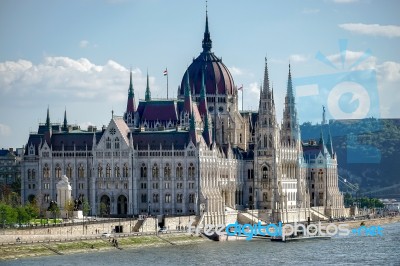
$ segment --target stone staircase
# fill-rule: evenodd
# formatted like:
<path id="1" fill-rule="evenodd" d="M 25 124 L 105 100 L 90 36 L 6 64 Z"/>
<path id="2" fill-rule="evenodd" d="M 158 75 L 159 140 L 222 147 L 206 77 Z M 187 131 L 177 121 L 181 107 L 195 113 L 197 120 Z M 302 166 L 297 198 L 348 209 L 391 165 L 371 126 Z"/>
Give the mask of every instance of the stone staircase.
<path id="1" fill-rule="evenodd" d="M 324 214 L 318 210 L 319 209 L 315 207 L 311 207 L 310 210 L 311 215 L 311 219 L 314 221 L 324 221 L 329 220 L 329 217 Z"/>

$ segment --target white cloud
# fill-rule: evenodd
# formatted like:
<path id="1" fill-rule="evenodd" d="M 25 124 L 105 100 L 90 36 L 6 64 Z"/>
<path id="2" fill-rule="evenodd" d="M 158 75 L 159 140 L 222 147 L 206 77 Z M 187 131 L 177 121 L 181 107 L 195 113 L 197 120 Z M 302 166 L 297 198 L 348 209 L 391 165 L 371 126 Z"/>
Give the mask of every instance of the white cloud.
<path id="1" fill-rule="evenodd" d="M 338 26 L 343 29 L 349 31 L 357 33 L 366 35 L 379 36 L 387 37 L 391 38 L 396 37 L 400 37 L 400 26 L 394 25 L 384 25 L 374 24 L 352 23 L 347 23 L 345 24 L 339 24 Z"/>
<path id="2" fill-rule="evenodd" d="M 85 58 L 81 58 L 77 60 L 66 57 L 45 57 L 42 63 L 37 64 L 24 60 L 0 62 L 0 97 L 14 97 L 17 103 L 23 101 L 37 101 L 62 102 L 66 99 L 74 99 L 74 101 L 89 101 L 122 102 L 126 100 L 129 83 L 129 70 L 115 61 L 109 60 L 105 65 L 96 65 Z M 142 75 L 142 71 L 137 68 L 132 70 L 133 84 L 136 96 L 140 90 L 144 90 L 146 82 L 146 77 Z M 157 87 L 153 85 L 155 80 L 150 77 L 150 85 L 153 91 L 157 91 Z"/>
<path id="3" fill-rule="evenodd" d="M 88 47 L 89 43 L 89 41 L 85 40 L 81 40 L 79 44 L 80 47 L 83 48 L 84 48 Z"/>
<path id="4" fill-rule="evenodd" d="M 241 69 L 237 67 L 233 66 L 228 68 L 232 75 L 238 76 L 239 75 L 243 75 L 244 71 Z"/>
<path id="5" fill-rule="evenodd" d="M 320 10 L 315 8 L 303 8 L 302 13 L 305 14 L 315 14 L 320 12 Z"/>
<path id="6" fill-rule="evenodd" d="M 11 134 L 11 129 L 8 125 L 2 124 L 0 122 L 0 136 L 6 137 L 4 136 L 10 136 Z"/>
<path id="7" fill-rule="evenodd" d="M 298 54 L 294 54 L 289 57 L 290 62 L 297 63 L 299 63 L 304 62 L 308 60 L 309 56 L 305 55 Z"/>

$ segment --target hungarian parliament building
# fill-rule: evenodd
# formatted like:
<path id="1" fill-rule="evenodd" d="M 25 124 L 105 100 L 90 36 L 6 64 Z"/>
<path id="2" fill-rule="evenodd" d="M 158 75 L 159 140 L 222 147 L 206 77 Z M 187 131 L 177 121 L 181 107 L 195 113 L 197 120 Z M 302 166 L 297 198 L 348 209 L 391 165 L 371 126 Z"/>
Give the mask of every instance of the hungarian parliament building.
<path id="1" fill-rule="evenodd" d="M 69 124 L 65 111 L 63 124 L 51 122 L 48 109 L 45 124 L 39 124 L 38 131 L 29 135 L 22 163 L 22 202 L 35 200 L 45 209 L 58 198 L 56 186 L 65 174 L 71 185 L 73 199 L 89 202 L 91 215 L 103 215 L 117 217 L 130 217 L 140 215 L 165 215 L 169 216 L 190 215 L 201 217 L 208 224 L 223 224 L 226 212 L 241 212 L 256 213 L 259 219 L 269 222 L 317 219 L 346 216 L 348 211 L 343 204 L 343 197 L 338 188 L 337 160 L 330 136 L 321 128 L 321 139 L 302 141 L 297 114 L 290 67 L 289 67 L 282 122 L 277 121 L 274 94 L 269 78 L 267 60 L 265 60 L 264 80 L 260 90 L 258 111 L 239 111 L 238 106 L 238 90 L 229 70 L 213 52 L 207 15 L 201 53 L 188 67 L 179 86 L 177 99 L 152 99 L 147 75 L 146 99 L 136 102 L 131 72 L 128 90 L 126 112 L 121 116 L 113 115 L 108 125 L 99 130 L 92 126 L 85 130 Z"/>

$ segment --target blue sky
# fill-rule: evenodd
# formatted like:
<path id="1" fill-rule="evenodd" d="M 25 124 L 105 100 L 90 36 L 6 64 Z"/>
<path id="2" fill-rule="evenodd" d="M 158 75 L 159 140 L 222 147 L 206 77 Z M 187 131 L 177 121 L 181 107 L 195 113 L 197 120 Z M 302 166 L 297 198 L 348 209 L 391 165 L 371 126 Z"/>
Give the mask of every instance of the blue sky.
<path id="1" fill-rule="evenodd" d="M 34 1 L 2 0 L 0 7 L 0 147 L 22 147 L 26 142 L 30 131 L 36 131 L 38 122 L 45 122 L 46 109 L 49 105 L 52 122 L 62 122 L 64 109 L 67 109 L 69 122 L 78 124 L 85 128 L 90 124 L 100 126 L 109 122 L 112 109 L 118 116 L 124 113 L 129 82 L 129 67 L 133 69 L 133 79 L 136 99 L 144 98 L 146 70 L 149 72 L 152 97 L 166 97 L 166 80 L 162 71 L 168 66 L 170 95 L 176 96 L 176 91 L 186 68 L 200 52 L 205 20 L 205 1 L 162 0 L 151 0 L 145 1 L 131 0 Z M 322 85 L 326 76 L 354 71 L 374 70 L 377 84 L 366 87 L 377 92 L 371 104 L 379 105 L 373 116 L 388 117 L 400 117 L 400 95 L 398 91 L 400 83 L 400 5 L 398 1 L 349 0 L 261 1 L 209 0 L 208 5 L 210 29 L 213 46 L 212 50 L 231 71 L 236 85 L 244 85 L 244 108 L 256 110 L 258 106 L 258 89 L 263 76 L 264 56 L 268 57 L 270 76 L 275 92 L 276 112 L 280 121 L 282 114 L 289 60 L 292 66 L 293 80 L 304 81 L 301 77 L 319 77 Z M 295 89 L 298 98 L 300 121 L 319 121 L 321 116 L 321 103 L 308 100 L 307 94 L 316 87 L 312 84 Z M 345 95 L 340 100 L 351 109 L 361 105 L 365 93 L 353 98 Z M 347 40 L 345 65 L 342 69 L 339 44 L 342 39 Z M 337 70 L 316 59 L 317 52 L 324 54 L 328 60 L 338 66 Z M 372 54 L 360 64 L 348 68 L 368 50 Z M 336 113 L 328 113 L 328 118 L 340 118 Z"/>

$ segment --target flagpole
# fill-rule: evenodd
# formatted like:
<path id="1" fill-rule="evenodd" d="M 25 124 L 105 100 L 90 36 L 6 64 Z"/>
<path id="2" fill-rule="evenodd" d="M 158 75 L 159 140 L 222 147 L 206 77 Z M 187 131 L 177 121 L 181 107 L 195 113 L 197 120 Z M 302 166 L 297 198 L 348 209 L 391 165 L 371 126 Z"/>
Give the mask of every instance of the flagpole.
<path id="1" fill-rule="evenodd" d="M 168 98 L 168 71 L 166 67 L 167 75 L 167 100 Z"/>

